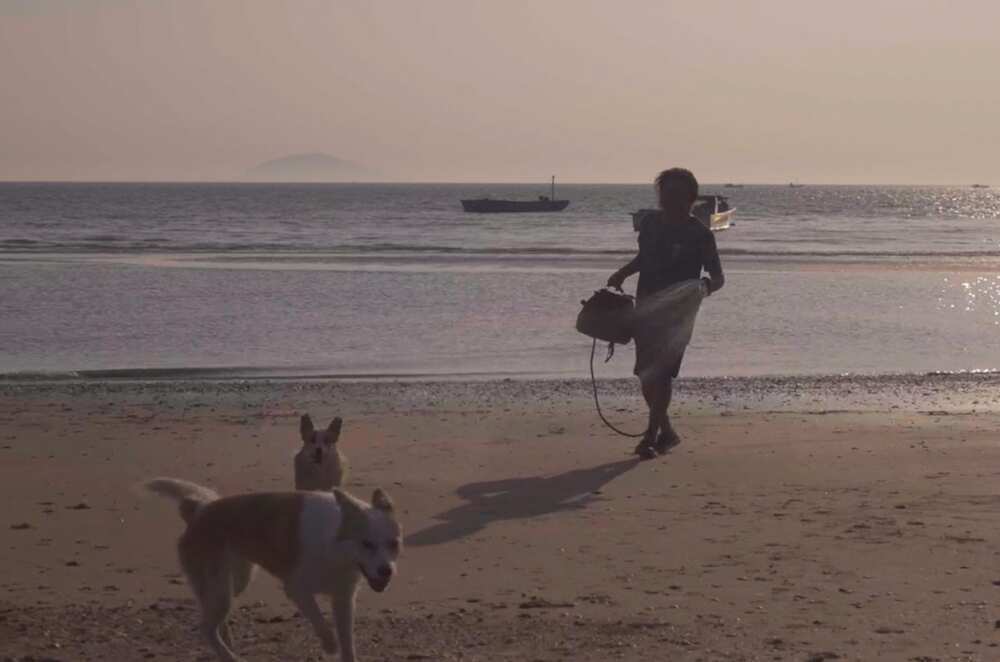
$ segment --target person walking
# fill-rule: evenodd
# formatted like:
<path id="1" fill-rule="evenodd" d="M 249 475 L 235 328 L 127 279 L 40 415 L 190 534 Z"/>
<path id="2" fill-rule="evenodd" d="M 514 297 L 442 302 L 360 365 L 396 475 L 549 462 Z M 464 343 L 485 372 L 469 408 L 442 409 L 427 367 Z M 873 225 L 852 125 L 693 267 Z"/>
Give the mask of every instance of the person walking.
<path id="1" fill-rule="evenodd" d="M 639 377 L 644 398 L 649 408 L 648 428 L 634 452 L 644 459 L 651 459 L 679 444 L 681 439 L 671 425 L 668 411 L 672 394 L 673 380 L 678 376 L 686 340 L 679 349 L 664 346 L 673 340 L 663 335 L 662 317 L 677 314 L 670 306 L 652 307 L 657 295 L 686 281 L 702 280 L 697 303 L 723 287 L 725 280 L 713 233 L 690 213 L 698 195 L 698 181 L 690 170 L 679 168 L 671 168 L 661 172 L 654 182 L 660 210 L 643 218 L 639 230 L 637 256 L 607 279 L 608 286 L 620 290 L 625 280 L 632 275 L 639 274 L 636 296 L 636 321 L 634 335 L 636 346 L 635 374 Z M 659 359 L 665 355 L 671 357 L 667 362 Z"/>

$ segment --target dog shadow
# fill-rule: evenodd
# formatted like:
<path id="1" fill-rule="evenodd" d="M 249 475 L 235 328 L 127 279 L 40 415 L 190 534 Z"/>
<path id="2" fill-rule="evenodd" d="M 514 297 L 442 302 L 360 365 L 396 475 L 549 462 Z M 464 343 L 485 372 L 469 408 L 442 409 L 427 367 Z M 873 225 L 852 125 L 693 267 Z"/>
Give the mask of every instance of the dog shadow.
<path id="1" fill-rule="evenodd" d="M 583 469 L 577 469 L 553 476 L 538 476 L 471 483 L 458 488 L 455 493 L 466 502 L 437 516 L 442 522 L 413 533 L 404 542 L 410 546 L 428 546 L 446 543 L 474 534 L 496 521 L 530 518 L 557 512 L 583 509 L 594 499 L 601 488 L 640 463 L 637 457 Z"/>

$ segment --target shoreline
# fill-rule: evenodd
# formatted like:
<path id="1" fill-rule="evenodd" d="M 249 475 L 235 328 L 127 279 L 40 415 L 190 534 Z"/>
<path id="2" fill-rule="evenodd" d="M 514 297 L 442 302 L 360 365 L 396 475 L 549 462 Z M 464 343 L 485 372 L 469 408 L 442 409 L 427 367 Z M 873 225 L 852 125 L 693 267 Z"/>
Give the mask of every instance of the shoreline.
<path id="1" fill-rule="evenodd" d="M 348 403 L 381 403 L 401 410 L 422 410 L 448 403 L 451 410 L 480 407 L 485 402 L 509 405 L 544 397 L 574 407 L 593 404 L 592 382 L 585 378 L 518 378 L 450 379 L 428 378 L 340 379 L 307 377 L 280 379 L 134 379 L 0 380 L 0 397 L 15 400 L 49 399 L 55 397 L 79 400 L 117 398 L 124 404 L 154 404 L 173 397 L 181 404 L 200 398 L 241 399 L 246 407 L 261 406 L 270 401 L 297 398 L 320 404 L 332 397 Z M 919 411 L 979 413 L 1000 410 L 1000 371 L 909 374 L 733 377 L 680 377 L 675 383 L 674 409 L 701 413 L 745 411 Z M 642 411 L 644 406 L 635 378 L 597 379 L 598 391 L 602 403 Z"/>

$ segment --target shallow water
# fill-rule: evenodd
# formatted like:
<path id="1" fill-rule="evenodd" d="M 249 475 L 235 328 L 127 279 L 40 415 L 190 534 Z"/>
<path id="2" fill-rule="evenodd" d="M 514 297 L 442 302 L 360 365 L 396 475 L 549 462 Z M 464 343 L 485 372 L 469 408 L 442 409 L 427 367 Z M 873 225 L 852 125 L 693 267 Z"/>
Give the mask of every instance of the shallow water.
<path id="1" fill-rule="evenodd" d="M 586 375 L 590 342 L 572 330 L 578 306 L 635 247 L 627 212 L 653 204 L 648 186 L 565 186 L 559 191 L 574 202 L 563 214 L 483 216 L 462 213 L 457 199 L 482 193 L 533 195 L 542 187 L 417 185 L 124 185 L 2 184 L 0 196 L 0 374 L 50 372 L 175 369 L 171 377 L 219 367 L 218 375 Z M 992 190 L 866 187 L 749 187 L 722 190 L 737 208 L 736 227 L 717 236 L 728 278 L 727 286 L 704 304 L 682 374 L 715 376 L 992 370 L 1000 366 L 1000 198 Z M 598 373 L 619 376 L 632 372 L 629 347 Z"/>

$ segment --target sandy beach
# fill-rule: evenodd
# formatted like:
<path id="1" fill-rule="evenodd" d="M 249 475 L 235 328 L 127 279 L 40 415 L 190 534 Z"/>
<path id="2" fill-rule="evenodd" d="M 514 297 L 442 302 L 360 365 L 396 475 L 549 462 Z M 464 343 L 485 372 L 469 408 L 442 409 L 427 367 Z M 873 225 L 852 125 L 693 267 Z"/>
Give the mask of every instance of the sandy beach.
<path id="1" fill-rule="evenodd" d="M 337 591 L 344 642 L 349 643 L 345 589 L 360 569 L 352 662 L 1000 662 L 1000 101 L 1000 2 L 355 2 L 168 2 L 0 0 L 0 547 L 0 662 L 341 662 L 308 592 Z M 288 494 L 298 485 L 327 487 L 342 467 L 326 446 L 336 435 L 348 469 L 342 489 L 373 507 L 359 511 L 345 495 Z M 593 309 L 624 331 L 611 346 L 580 330 Z M 633 299 L 623 307 L 587 303 L 616 288 Z M 178 560 L 184 515 L 193 525 L 181 551 L 206 617 Z M 259 561 L 286 581 L 259 571 L 246 591 L 244 562 Z M 670 428 L 659 417 L 671 387 Z M 331 598 L 314 596 L 332 624 Z"/>
<path id="2" fill-rule="evenodd" d="M 375 486 L 385 487 L 399 504 L 407 537 L 400 575 L 384 595 L 360 593 L 359 655 L 369 660 L 649 660 L 1000 660 L 996 512 L 1000 466 L 998 377 L 944 376 L 683 381 L 678 390 L 676 424 L 686 442 L 663 459 L 640 463 L 628 455 L 632 443 L 607 433 L 593 413 L 587 381 L 501 381 L 474 383 L 207 382 L 0 384 L 0 478 L 4 486 L 3 563 L 0 567 L 0 660 L 211 659 L 195 631 L 196 609 L 174 559 L 174 543 L 182 524 L 169 504 L 134 493 L 134 483 L 154 475 L 182 476 L 228 493 L 289 488 L 298 414 L 308 410 L 317 420 L 345 416 L 342 450 L 350 458 L 349 490 L 367 498 Z M 236 649 L 249 660 L 321 659 L 318 644 L 270 577 L 260 575 L 235 614 Z M 609 415 L 623 425 L 640 426 L 640 403 L 630 381 L 608 381 L 601 386 Z"/>

